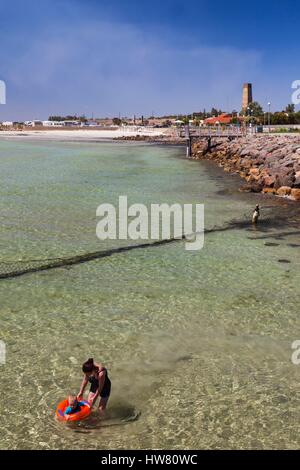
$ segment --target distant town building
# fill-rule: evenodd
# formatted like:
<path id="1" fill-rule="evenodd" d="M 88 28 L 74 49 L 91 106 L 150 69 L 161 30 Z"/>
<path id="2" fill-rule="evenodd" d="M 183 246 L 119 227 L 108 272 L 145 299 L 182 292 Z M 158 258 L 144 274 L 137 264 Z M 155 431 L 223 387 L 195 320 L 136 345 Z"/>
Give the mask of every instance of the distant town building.
<path id="1" fill-rule="evenodd" d="M 253 102 L 252 89 L 252 84 L 250 83 L 245 83 L 243 86 L 243 90 L 242 105 L 242 109 L 245 110 L 246 110 L 249 105 L 249 104 Z"/>
<path id="2" fill-rule="evenodd" d="M 43 126 L 43 122 L 39 120 L 34 120 L 32 121 L 25 121 L 24 124 L 25 126 L 30 127 L 39 127 Z"/>
<path id="3" fill-rule="evenodd" d="M 81 125 L 80 121 L 70 120 L 66 120 L 64 121 L 63 122 L 65 127 L 76 127 Z"/>
<path id="4" fill-rule="evenodd" d="M 223 113 L 218 116 L 205 119 L 204 122 L 205 125 L 213 125 L 226 124 L 230 124 L 232 121 L 233 117 L 231 114 Z"/>
<path id="5" fill-rule="evenodd" d="M 34 120 L 32 121 L 26 121 L 25 120 L 24 125 L 28 127 L 76 127 L 80 126 L 80 121 L 70 121 L 72 120 L 58 121 L 47 120 L 45 121 Z"/>
<path id="6" fill-rule="evenodd" d="M 65 124 L 61 121 L 51 121 L 47 120 L 49 121 L 43 121 L 43 127 L 63 127 L 64 125 Z"/>

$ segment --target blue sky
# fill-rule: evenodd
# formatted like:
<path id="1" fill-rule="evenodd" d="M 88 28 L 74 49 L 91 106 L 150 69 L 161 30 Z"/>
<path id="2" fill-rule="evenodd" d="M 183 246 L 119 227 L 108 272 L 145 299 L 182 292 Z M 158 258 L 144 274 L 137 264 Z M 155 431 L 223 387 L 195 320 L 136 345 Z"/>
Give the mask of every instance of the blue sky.
<path id="1" fill-rule="evenodd" d="M 0 106 L 0 119 L 44 119 L 53 114 L 82 114 L 100 116 L 155 114 L 184 113 L 215 107 L 230 111 L 241 108 L 241 90 L 243 82 L 253 82 L 254 96 L 266 109 L 267 102 L 271 101 L 273 109 L 281 109 L 291 101 L 291 83 L 300 78 L 300 57 L 299 33 L 300 3 L 295 0 L 238 1 L 176 0 L 126 0 L 15 0 L 9 4 L 6 0 L 0 0 L 0 79 L 5 81 L 7 86 L 7 104 Z"/>

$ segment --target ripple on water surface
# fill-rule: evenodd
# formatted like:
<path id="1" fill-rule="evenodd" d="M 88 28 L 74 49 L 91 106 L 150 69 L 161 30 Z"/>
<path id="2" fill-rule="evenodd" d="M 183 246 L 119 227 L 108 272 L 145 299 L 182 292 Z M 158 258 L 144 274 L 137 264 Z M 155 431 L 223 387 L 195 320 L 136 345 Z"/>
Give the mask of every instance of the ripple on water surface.
<path id="1" fill-rule="evenodd" d="M 120 194 L 129 194 L 131 202 L 205 202 L 206 227 L 221 226 L 233 218 L 243 222 L 228 230 L 206 234 L 204 250 L 187 253 L 182 242 L 123 253 L 65 269 L 58 269 L 0 282 L 1 304 L 0 320 L 1 334 L 7 345 L 7 364 L 1 367 L 1 393 L 0 412 L 2 419 L 1 448 L 35 449 L 84 448 L 299 448 L 299 401 L 297 393 L 300 369 L 291 363 L 291 342 L 300 337 L 298 304 L 300 280 L 299 236 L 294 227 L 281 223 L 280 231 L 273 220 L 256 230 L 245 223 L 245 212 L 250 216 L 257 196 L 236 196 L 233 189 L 222 194 L 217 192 L 233 184 L 230 175 L 221 176 L 198 162 L 188 162 L 178 158 L 180 150 L 140 146 L 117 145 L 21 144 L 0 143 L 1 188 L 0 211 L 3 223 L 0 235 L 3 261 L 54 257 L 111 248 L 112 244 L 99 245 L 95 237 L 95 211 L 100 202 L 112 202 Z M 69 427 L 55 421 L 56 405 L 70 393 L 77 393 L 81 379 L 81 363 L 91 356 L 103 361 L 108 368 L 112 382 L 112 394 L 106 418 L 102 420 L 95 411 L 87 421 Z M 13 390 L 15 400 L 11 407 L 7 407 L 6 397 Z"/>

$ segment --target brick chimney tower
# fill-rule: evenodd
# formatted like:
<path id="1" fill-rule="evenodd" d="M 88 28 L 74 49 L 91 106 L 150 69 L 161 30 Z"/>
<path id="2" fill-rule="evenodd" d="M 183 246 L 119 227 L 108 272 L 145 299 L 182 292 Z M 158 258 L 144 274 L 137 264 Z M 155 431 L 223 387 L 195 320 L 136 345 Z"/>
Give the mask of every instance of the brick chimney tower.
<path id="1" fill-rule="evenodd" d="M 252 93 L 252 85 L 251 83 L 247 83 L 243 85 L 243 92 L 242 105 L 242 109 L 245 110 L 253 100 Z"/>

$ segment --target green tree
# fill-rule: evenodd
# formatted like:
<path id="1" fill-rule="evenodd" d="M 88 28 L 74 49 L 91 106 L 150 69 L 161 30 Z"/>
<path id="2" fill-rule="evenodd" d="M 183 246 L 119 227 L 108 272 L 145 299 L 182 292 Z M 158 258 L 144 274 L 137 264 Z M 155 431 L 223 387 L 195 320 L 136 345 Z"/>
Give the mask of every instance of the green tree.
<path id="1" fill-rule="evenodd" d="M 184 116 L 180 119 L 185 123 L 183 124 L 189 124 L 189 118 L 190 120 L 189 116 Z"/>
<path id="2" fill-rule="evenodd" d="M 288 104 L 285 110 L 286 113 L 291 114 L 295 113 L 295 105 L 293 104 Z"/>
<path id="3" fill-rule="evenodd" d="M 294 116 L 295 120 L 295 124 L 300 124 L 300 111 L 299 111 L 297 112 L 296 112 Z"/>
<path id="4" fill-rule="evenodd" d="M 120 118 L 113 118 L 113 124 L 119 126 L 121 125 L 122 121 Z"/>
<path id="5" fill-rule="evenodd" d="M 61 116 L 49 116 L 49 119 L 47 120 L 52 121 L 63 121 L 65 118 Z"/>
<path id="6" fill-rule="evenodd" d="M 263 116 L 263 111 L 262 107 L 258 102 L 254 101 L 255 102 L 250 103 L 247 108 L 242 110 L 241 114 L 245 116 L 248 116 L 259 117 Z"/>

